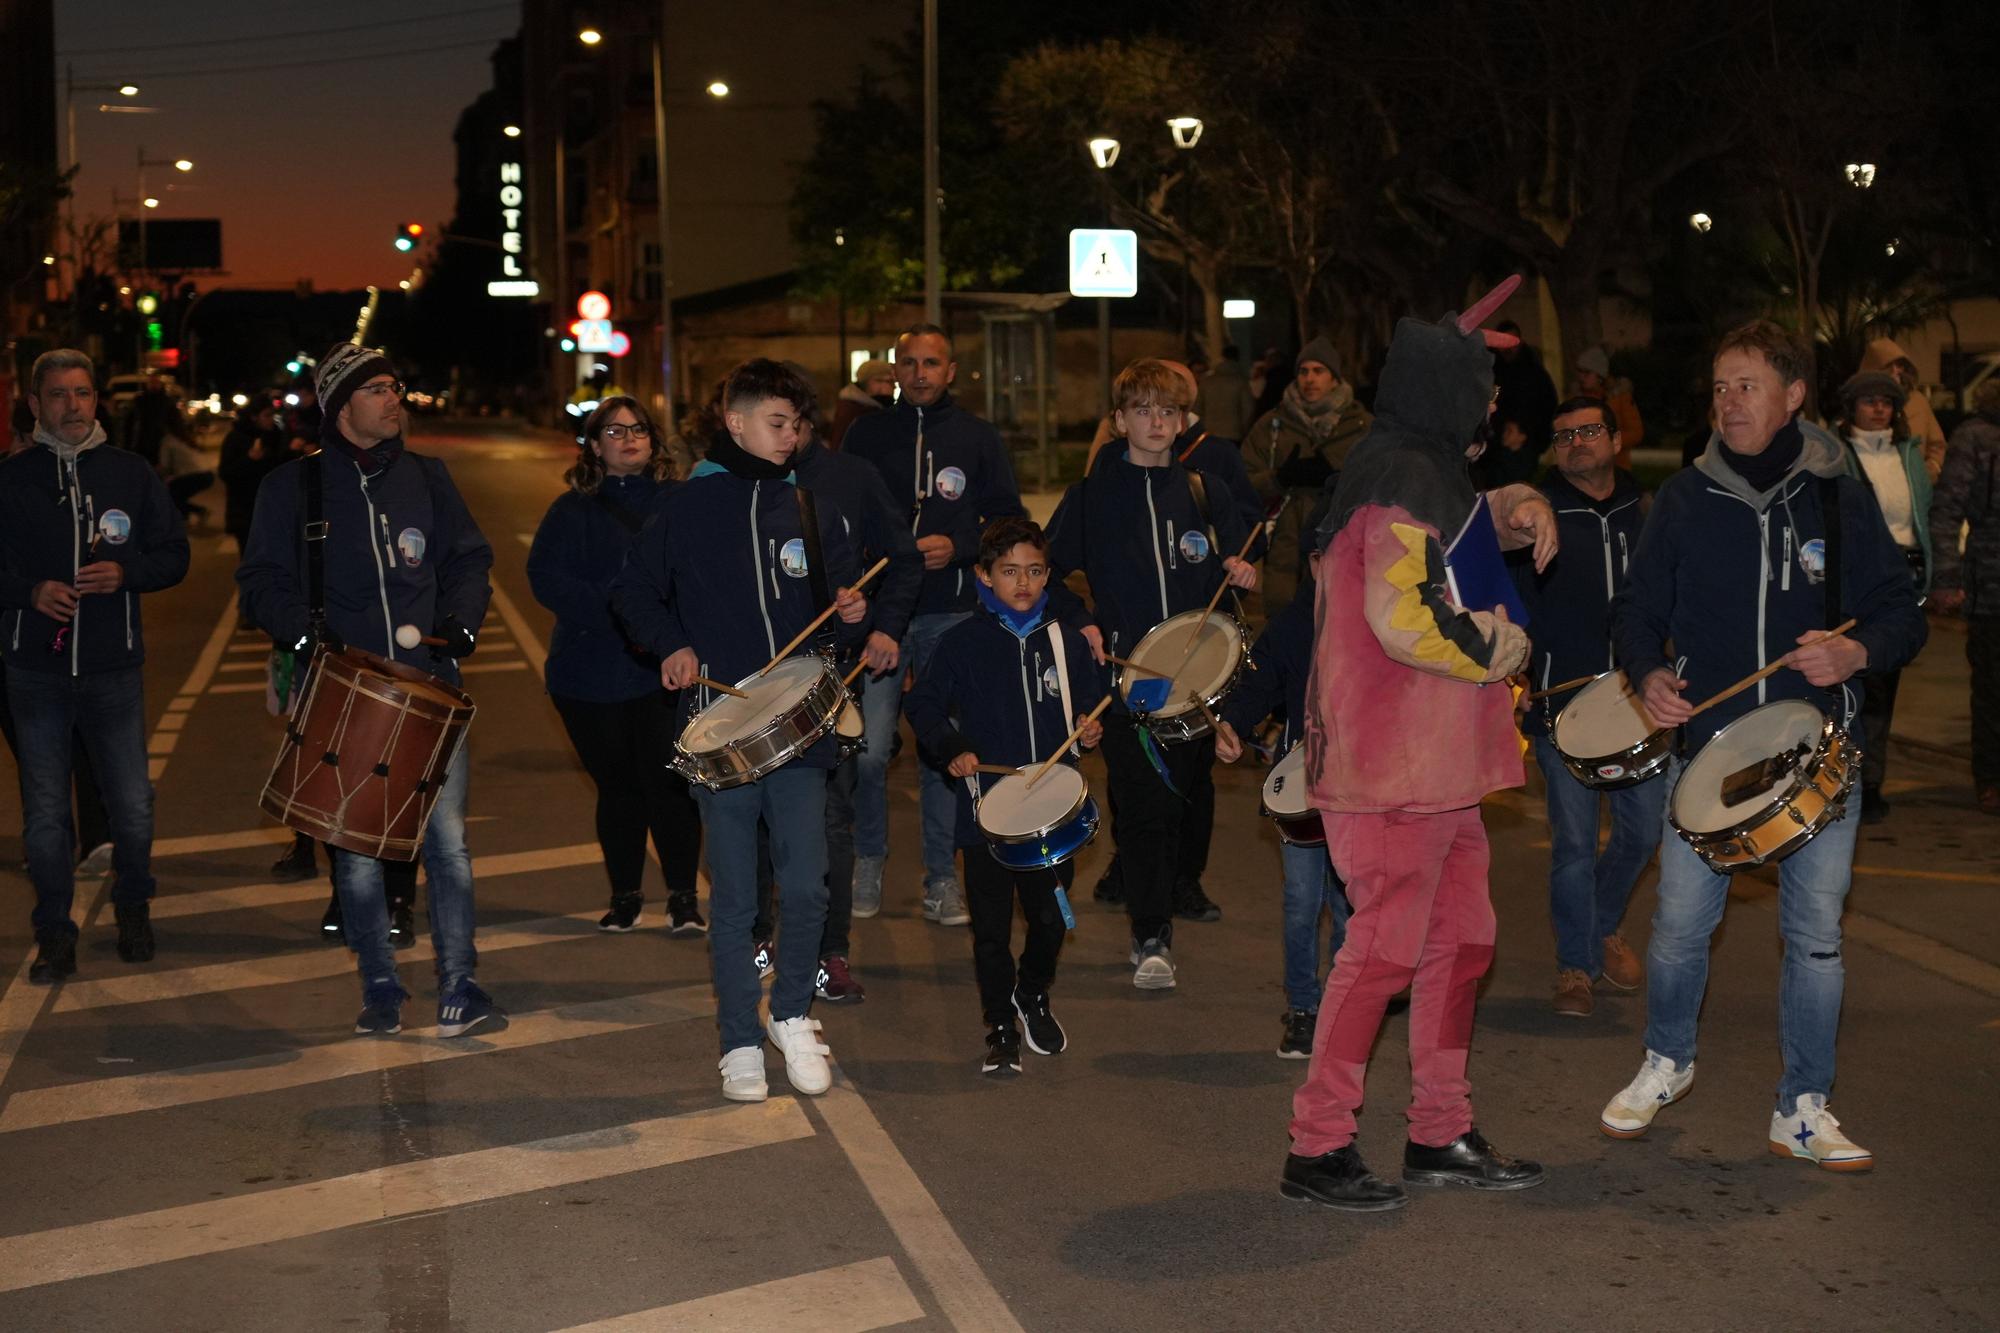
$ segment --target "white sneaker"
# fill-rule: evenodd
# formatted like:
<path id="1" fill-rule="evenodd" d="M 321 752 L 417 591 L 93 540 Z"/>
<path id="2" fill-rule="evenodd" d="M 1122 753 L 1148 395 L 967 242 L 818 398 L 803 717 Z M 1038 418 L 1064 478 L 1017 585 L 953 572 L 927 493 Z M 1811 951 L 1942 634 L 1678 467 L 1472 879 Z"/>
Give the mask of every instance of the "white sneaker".
<path id="1" fill-rule="evenodd" d="M 787 1079 L 795 1091 L 809 1095 L 818 1095 L 828 1090 L 831 1082 L 830 1070 L 826 1057 L 831 1050 L 819 1040 L 820 1022 L 802 1016 L 794 1019 L 770 1021 L 767 1029 L 772 1043 L 785 1057 Z"/>
<path id="2" fill-rule="evenodd" d="M 762 1102 L 767 1099 L 768 1090 L 762 1045 L 733 1048 L 722 1057 L 719 1066 L 723 1081 L 723 1096 L 728 1100 L 742 1102 Z"/>
<path id="3" fill-rule="evenodd" d="M 1848 1140 L 1830 1111 L 1823 1094 L 1806 1094 L 1798 1097 L 1794 1111 L 1773 1113 L 1769 1131 L 1769 1144 L 1771 1153 L 1812 1161 L 1824 1170 L 1850 1172 L 1866 1171 L 1874 1166 L 1872 1153 Z"/>
<path id="4" fill-rule="evenodd" d="M 76 874 L 80 877 L 101 877 L 111 871 L 113 860 L 113 845 L 107 841 L 96 846 L 82 860 L 77 867 Z"/>
<path id="5" fill-rule="evenodd" d="M 922 903 L 922 911 L 925 919 L 943 926 L 957 926 L 969 924 L 970 916 L 962 888 L 956 878 L 944 877 L 927 882 Z"/>
<path id="6" fill-rule="evenodd" d="M 1129 956 L 1135 968 L 1133 982 L 1135 988 L 1146 990 L 1174 989 L 1176 985 L 1176 970 L 1171 958 L 1170 948 L 1159 939 L 1150 939 L 1141 944 L 1135 944 Z"/>
<path id="7" fill-rule="evenodd" d="M 1606 1106 L 1600 1117 L 1600 1129 L 1608 1136 L 1620 1139 L 1636 1139 L 1646 1132 L 1659 1110 L 1685 1096 L 1694 1081 L 1695 1065 L 1691 1060 L 1685 1069 L 1678 1069 L 1674 1062 L 1649 1050 L 1638 1076 Z"/>

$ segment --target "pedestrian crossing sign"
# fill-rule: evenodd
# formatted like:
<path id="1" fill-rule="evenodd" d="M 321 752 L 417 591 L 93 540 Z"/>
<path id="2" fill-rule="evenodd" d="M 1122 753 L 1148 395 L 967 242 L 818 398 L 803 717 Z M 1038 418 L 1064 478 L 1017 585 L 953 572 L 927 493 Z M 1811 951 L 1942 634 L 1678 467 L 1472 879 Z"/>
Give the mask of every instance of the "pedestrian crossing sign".
<path id="1" fill-rule="evenodd" d="M 1134 297 L 1137 292 L 1137 234 L 1131 230 L 1093 228 L 1072 230 L 1069 235 L 1070 276 L 1069 291 L 1075 297 Z"/>

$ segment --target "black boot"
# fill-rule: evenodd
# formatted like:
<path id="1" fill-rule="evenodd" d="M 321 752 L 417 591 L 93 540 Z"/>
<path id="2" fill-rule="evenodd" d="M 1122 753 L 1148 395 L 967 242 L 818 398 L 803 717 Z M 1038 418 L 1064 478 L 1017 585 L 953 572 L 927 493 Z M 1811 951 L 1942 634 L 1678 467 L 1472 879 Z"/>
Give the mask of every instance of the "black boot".
<path id="1" fill-rule="evenodd" d="M 280 883 L 301 881 L 313 878 L 317 875 L 316 859 L 311 838 L 298 834 L 291 848 L 272 865 L 269 872 L 273 880 Z"/>
<path id="2" fill-rule="evenodd" d="M 1286 1198 L 1308 1200 L 1342 1211 L 1386 1211 L 1404 1207 L 1409 1199 L 1400 1187 L 1380 1179 L 1366 1166 L 1353 1142 L 1339 1149 L 1313 1158 L 1288 1153 L 1279 1189 Z"/>
<path id="3" fill-rule="evenodd" d="M 147 902 L 116 905 L 115 912 L 118 931 L 117 951 L 121 959 L 130 963 L 151 962 L 155 954 L 155 938 L 150 922 L 150 908 Z"/>
<path id="4" fill-rule="evenodd" d="M 74 936 L 65 935 L 48 938 L 39 942 L 38 954 L 30 969 L 29 979 L 34 985 L 56 985 L 76 972 L 76 941 Z"/>
<path id="5" fill-rule="evenodd" d="M 1448 1144 L 1433 1147 L 1411 1142 L 1406 1144 L 1403 1181 L 1410 1186 L 1461 1185 L 1480 1190 L 1516 1190 L 1534 1187 L 1545 1181 L 1545 1171 L 1539 1163 L 1511 1158 L 1494 1150 L 1475 1127 Z"/>

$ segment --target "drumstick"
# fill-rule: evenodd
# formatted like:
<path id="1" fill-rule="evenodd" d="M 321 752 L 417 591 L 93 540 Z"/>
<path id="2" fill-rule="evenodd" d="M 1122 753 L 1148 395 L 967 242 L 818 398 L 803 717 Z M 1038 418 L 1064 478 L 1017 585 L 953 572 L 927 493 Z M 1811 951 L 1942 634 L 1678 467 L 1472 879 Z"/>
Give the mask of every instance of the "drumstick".
<path id="1" fill-rule="evenodd" d="M 1588 684 L 1597 677 L 1590 675 L 1586 675 L 1525 695 L 1523 702 L 1532 702 L 1551 695 L 1558 694 Z"/>
<path id="2" fill-rule="evenodd" d="M 973 771 L 1006 776 L 1013 776 L 1018 774 L 1018 769 L 994 764 L 976 763 Z"/>
<path id="3" fill-rule="evenodd" d="M 1087 724 L 1097 719 L 1111 703 L 1112 695 L 1108 693 L 1063 741 L 1051 756 L 1041 764 L 1029 778 L 1027 786 L 1031 789 L 1078 739 Z"/>
<path id="4" fill-rule="evenodd" d="M 699 675 L 690 680 L 690 685 L 704 686 L 713 691 L 741 699 L 748 699 L 748 694 L 741 690 L 704 676 Z"/>
<path id="5" fill-rule="evenodd" d="M 1184 669 L 1198 645 L 1200 634 L 1207 624 L 1209 615 L 1213 614 L 1223 594 L 1231 586 L 1226 569 L 1221 582 L 1211 597 L 1201 617 L 1193 623 L 1188 643 L 1182 658 L 1168 678 L 1170 681 L 1177 678 L 1180 670 Z M 1261 530 L 1261 526 L 1252 530 L 1235 558 L 1240 561 L 1246 558 L 1248 551 Z"/>
<path id="6" fill-rule="evenodd" d="M 1104 656 L 1106 662 L 1143 674 L 1163 678 L 1168 678 L 1168 673 L 1136 663 L 1106 652 Z"/>
<path id="7" fill-rule="evenodd" d="M 787 657 L 822 625 L 838 608 L 837 600 L 820 613 L 769 661 L 757 674 L 762 676 Z M 885 555 L 851 585 L 853 590 L 857 590 L 885 568 L 890 560 Z"/>
<path id="8" fill-rule="evenodd" d="M 1712 706 L 1728 699 L 1778 671 L 1786 664 L 1781 658 L 1728 687 L 1694 707 L 1690 716 L 1701 713 Z M 1857 624 L 1856 618 L 1850 618 L 1842 624 L 1825 633 L 1804 647 L 1823 642 L 1830 638 L 1842 635 Z"/>
<path id="9" fill-rule="evenodd" d="M 843 687 L 851 685 L 867 666 L 867 662 L 864 660 L 859 662 L 843 677 L 842 682 Z"/>
<path id="10" fill-rule="evenodd" d="M 1221 723 L 1205 701 L 1197 694 L 1191 693 L 1188 698 L 1198 709 L 1214 733 L 1219 735 L 1221 728 Z"/>

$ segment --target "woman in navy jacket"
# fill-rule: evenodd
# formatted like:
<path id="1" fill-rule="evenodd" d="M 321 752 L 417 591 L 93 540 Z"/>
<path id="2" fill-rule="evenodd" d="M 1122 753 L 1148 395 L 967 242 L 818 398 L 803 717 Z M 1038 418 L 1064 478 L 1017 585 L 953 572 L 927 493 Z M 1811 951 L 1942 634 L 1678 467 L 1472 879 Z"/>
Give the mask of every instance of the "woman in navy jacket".
<path id="1" fill-rule="evenodd" d="M 666 440 L 639 401 L 616 395 L 602 401 L 585 422 L 577 461 L 564 475 L 569 488 L 552 503 L 534 537 L 526 567 L 535 598 L 557 615 L 546 668 L 546 685 L 585 769 L 597 787 L 596 829 L 611 887 L 610 909 L 599 923 L 604 931 L 630 931 L 640 915 L 647 832 L 649 828 L 668 888 L 669 928 L 674 935 L 705 935 L 707 925 L 698 910 L 696 877 L 701 838 L 698 814 L 686 783 L 668 764 L 676 737 L 679 696 L 661 688 L 658 660 L 630 642 L 611 612 L 611 587 L 650 511 L 671 484 Z"/>

